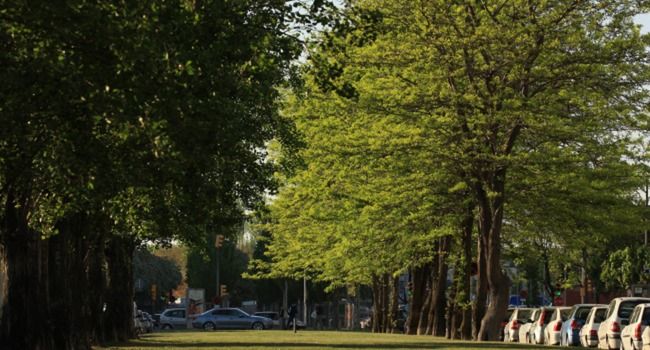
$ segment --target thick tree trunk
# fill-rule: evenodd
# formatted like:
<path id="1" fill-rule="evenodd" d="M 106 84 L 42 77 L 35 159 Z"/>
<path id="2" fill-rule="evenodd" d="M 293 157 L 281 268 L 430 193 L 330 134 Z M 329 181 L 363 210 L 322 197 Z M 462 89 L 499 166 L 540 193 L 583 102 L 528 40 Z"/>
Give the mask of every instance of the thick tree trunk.
<path id="1" fill-rule="evenodd" d="M 440 247 L 438 257 L 438 267 L 437 278 L 434 287 L 435 292 L 433 298 L 433 316 L 432 335 L 437 336 L 445 336 L 446 326 L 445 320 L 447 303 L 446 299 L 448 262 L 448 255 L 451 247 L 452 239 L 451 235 L 441 238 Z"/>
<path id="2" fill-rule="evenodd" d="M 132 259 L 135 246 L 132 238 L 127 236 L 111 236 L 109 239 L 106 254 L 106 258 L 108 265 L 108 276 L 109 278 L 106 295 L 106 308 L 104 322 L 105 326 L 105 330 L 104 334 L 107 342 L 122 342 L 135 337 L 133 318 L 133 274 Z"/>
<path id="3" fill-rule="evenodd" d="M 77 349 L 90 349 L 90 345 L 94 340 L 94 323 L 98 320 L 91 318 L 89 295 L 93 293 L 96 287 L 90 284 L 88 278 L 89 240 L 90 227 L 88 217 L 83 214 L 76 214 L 62 220 L 57 224 L 59 233 L 49 239 L 50 247 L 49 253 L 51 258 L 49 262 L 49 298 L 51 302 L 51 315 L 57 315 L 54 325 L 56 335 L 55 340 L 58 349 L 72 350 Z M 69 282 L 74 280 L 74 285 Z"/>
<path id="4" fill-rule="evenodd" d="M 480 233 L 485 238 L 486 248 L 487 277 L 490 299 L 490 303 L 481 323 L 481 328 L 477 337 L 481 340 L 488 340 L 493 341 L 499 339 L 500 325 L 505 316 L 508 305 L 510 282 L 509 278 L 503 273 L 501 266 L 501 233 L 504 205 L 504 186 L 505 170 L 496 173 L 492 191 L 498 194 L 494 199 L 490 199 L 482 187 L 478 187 Z"/>
<path id="5" fill-rule="evenodd" d="M 7 271 L 6 295 L 2 301 L 2 319 L 0 323 L 0 343 L 3 350 L 11 350 L 34 349 L 40 350 L 57 349 L 54 340 L 53 324 L 49 309 L 47 278 L 47 270 L 42 268 L 47 260 L 47 241 L 41 239 L 40 234 L 28 228 L 25 210 L 25 201 L 18 201 L 10 189 L 5 198 L 4 216 L 0 232 L 4 249 L 2 257 L 3 263 Z"/>
<path id="6" fill-rule="evenodd" d="M 432 297 L 432 276 L 433 272 L 432 271 L 434 267 L 432 262 L 427 269 L 427 273 L 425 274 L 426 282 L 426 287 L 423 295 L 424 300 L 420 314 L 417 331 L 417 335 L 425 335 L 427 331 L 427 327 L 429 323 L 429 313 Z"/>
<path id="7" fill-rule="evenodd" d="M 412 277 L 411 283 L 412 285 L 412 290 L 411 299 L 409 303 L 409 311 L 405 326 L 406 333 L 412 335 L 417 334 L 418 325 L 424 302 L 424 298 L 427 286 L 428 265 L 413 268 L 411 273 Z"/>

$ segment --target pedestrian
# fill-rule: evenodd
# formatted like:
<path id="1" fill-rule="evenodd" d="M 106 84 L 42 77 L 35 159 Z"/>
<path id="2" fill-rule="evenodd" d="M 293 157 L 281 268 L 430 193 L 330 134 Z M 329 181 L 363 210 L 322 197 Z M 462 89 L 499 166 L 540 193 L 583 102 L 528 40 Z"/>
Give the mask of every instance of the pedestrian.
<path id="1" fill-rule="evenodd" d="M 316 313 L 317 317 L 316 324 L 318 329 L 324 329 L 325 327 L 325 317 L 322 306 L 319 304 L 317 304 L 316 307 Z"/>
<path id="2" fill-rule="evenodd" d="M 297 308 L 296 304 L 292 304 L 289 308 L 288 313 L 287 329 L 291 324 L 292 326 L 293 324 L 294 332 L 297 328 L 295 324 L 295 317 L 297 313 Z"/>

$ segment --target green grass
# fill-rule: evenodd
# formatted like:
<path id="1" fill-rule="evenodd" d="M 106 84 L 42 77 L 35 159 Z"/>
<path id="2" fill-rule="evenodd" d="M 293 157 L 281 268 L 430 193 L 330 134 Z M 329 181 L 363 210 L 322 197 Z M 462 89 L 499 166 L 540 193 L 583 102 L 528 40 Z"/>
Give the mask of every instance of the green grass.
<path id="1" fill-rule="evenodd" d="M 195 350 L 218 349 L 255 349 L 259 350 L 282 349 L 296 350 L 301 349 L 315 350 L 328 349 L 388 349 L 392 350 L 439 349 L 539 349 L 540 347 L 516 344 L 493 343 L 487 342 L 481 343 L 475 342 L 455 341 L 427 336 L 410 336 L 398 334 L 376 334 L 360 332 L 298 331 L 295 335 L 292 331 L 272 330 L 264 331 L 217 331 L 213 332 L 199 331 L 185 331 L 161 332 L 144 335 L 139 340 L 135 340 L 125 344 L 95 349 L 136 350 L 171 349 Z"/>

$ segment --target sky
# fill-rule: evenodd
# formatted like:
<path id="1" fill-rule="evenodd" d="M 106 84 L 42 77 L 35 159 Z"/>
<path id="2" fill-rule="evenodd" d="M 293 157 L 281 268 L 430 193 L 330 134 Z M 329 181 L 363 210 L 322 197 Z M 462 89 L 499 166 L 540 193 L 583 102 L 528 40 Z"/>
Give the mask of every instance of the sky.
<path id="1" fill-rule="evenodd" d="M 641 31 L 642 29 L 642 33 L 648 33 L 650 30 L 650 13 L 642 15 L 636 17 L 637 24 L 638 23 L 642 25 Z"/>

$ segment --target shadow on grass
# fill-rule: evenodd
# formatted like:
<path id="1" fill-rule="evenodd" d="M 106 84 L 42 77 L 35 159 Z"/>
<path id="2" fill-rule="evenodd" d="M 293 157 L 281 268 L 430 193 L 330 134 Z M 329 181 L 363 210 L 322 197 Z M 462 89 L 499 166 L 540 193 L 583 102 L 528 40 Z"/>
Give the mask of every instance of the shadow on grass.
<path id="1" fill-rule="evenodd" d="M 302 342 L 271 342 L 267 343 L 257 342 L 208 342 L 198 343 L 164 342 L 144 340 L 145 341 L 122 343 L 121 346 L 126 346 L 156 348 L 245 348 L 262 348 L 279 349 L 302 348 L 341 349 L 426 349 L 455 348 L 462 349 L 466 348 L 489 349 L 539 349 L 539 347 L 523 344 L 518 344 L 467 342 L 455 342 L 451 341 L 434 343 L 428 342 L 380 343 L 365 344 L 361 343 L 335 344 L 330 344 Z"/>

